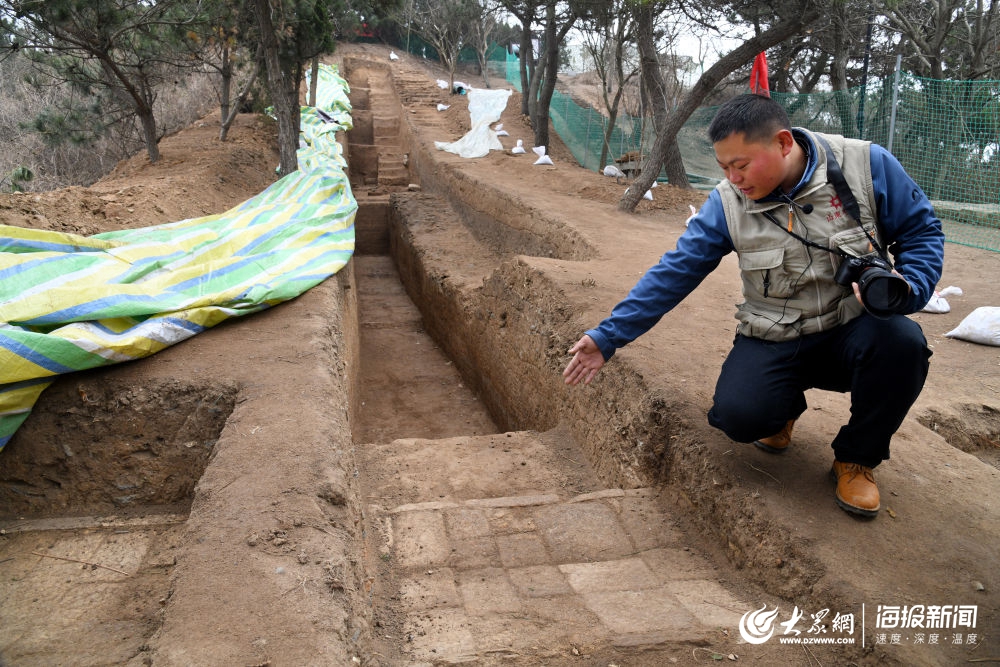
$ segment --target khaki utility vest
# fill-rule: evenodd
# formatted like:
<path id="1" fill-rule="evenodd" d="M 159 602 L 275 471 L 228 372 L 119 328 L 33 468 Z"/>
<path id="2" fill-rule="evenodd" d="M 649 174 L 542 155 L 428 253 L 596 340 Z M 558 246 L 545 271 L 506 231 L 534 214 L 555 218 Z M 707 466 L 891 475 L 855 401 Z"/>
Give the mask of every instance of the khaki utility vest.
<path id="1" fill-rule="evenodd" d="M 842 259 L 838 255 L 805 245 L 785 231 L 791 216 L 793 232 L 825 247 L 837 247 L 856 257 L 872 252 L 870 241 L 856 221 L 846 211 L 827 175 L 827 156 L 815 133 L 801 130 L 810 137 L 818 158 L 814 175 L 793 198 L 798 205 L 812 204 L 813 209 L 808 215 L 784 202 L 758 202 L 748 199 L 726 179 L 717 186 L 724 208 L 729 232 L 739 259 L 745 301 L 737 307 L 738 332 L 746 336 L 773 341 L 783 341 L 831 329 L 856 317 L 864 311 L 851 289 L 839 285 L 832 280 Z M 884 247 L 877 230 L 870 160 L 870 142 L 824 135 L 860 208 L 861 220 L 870 234 Z M 781 226 L 776 225 L 762 214 L 768 210 Z"/>

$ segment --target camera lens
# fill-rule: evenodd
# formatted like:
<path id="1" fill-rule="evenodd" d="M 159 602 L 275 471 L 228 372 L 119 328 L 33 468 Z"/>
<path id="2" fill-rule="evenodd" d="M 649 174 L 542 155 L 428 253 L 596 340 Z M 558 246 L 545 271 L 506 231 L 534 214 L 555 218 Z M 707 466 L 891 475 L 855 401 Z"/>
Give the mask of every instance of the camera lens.
<path id="1" fill-rule="evenodd" d="M 872 267 L 863 271 L 858 281 L 862 301 L 868 311 L 876 317 L 887 318 L 892 314 L 901 313 L 906 310 L 909 300 L 909 286 L 905 280 L 889 271 L 876 267 Z"/>

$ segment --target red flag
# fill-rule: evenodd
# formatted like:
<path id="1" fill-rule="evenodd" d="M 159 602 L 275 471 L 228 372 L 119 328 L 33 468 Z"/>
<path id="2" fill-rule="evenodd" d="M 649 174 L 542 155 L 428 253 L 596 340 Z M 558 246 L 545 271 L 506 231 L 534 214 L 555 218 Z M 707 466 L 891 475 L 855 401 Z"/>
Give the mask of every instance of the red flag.
<path id="1" fill-rule="evenodd" d="M 750 76 L 749 86 L 752 93 L 758 94 L 770 97 L 767 63 L 765 52 L 761 52 L 755 57 Z"/>

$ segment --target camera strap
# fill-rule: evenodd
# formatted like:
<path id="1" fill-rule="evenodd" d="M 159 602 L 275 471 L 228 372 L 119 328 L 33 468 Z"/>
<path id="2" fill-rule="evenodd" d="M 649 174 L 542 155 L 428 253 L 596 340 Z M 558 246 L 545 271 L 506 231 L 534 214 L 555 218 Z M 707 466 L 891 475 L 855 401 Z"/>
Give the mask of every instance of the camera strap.
<path id="1" fill-rule="evenodd" d="M 826 155 L 827 171 L 827 178 L 834 188 L 845 209 L 857 223 L 861 225 L 861 215 L 859 205 L 852 191 L 847 183 L 839 164 L 836 159 L 829 143 L 821 136 L 815 134 L 813 135 L 823 148 Z"/>
<path id="2" fill-rule="evenodd" d="M 873 248 L 884 261 L 892 264 L 885 250 L 865 227 L 861 219 L 860 207 L 851 189 L 848 184 L 829 144 L 822 136 L 814 133 L 813 135 L 823 148 L 827 159 L 827 180 L 832 184 L 846 211 L 851 215 L 868 238 Z"/>

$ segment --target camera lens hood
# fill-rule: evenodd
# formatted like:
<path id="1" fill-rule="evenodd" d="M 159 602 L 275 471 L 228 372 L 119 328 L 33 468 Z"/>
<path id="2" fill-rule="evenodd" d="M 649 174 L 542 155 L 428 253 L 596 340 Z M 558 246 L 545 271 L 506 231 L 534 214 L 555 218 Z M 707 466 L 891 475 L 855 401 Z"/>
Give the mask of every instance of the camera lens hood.
<path id="1" fill-rule="evenodd" d="M 905 312 L 909 302 L 909 286 L 904 279 L 890 271 L 876 267 L 871 267 L 864 270 L 858 280 L 858 285 L 862 301 L 867 311 L 874 316 L 885 319 L 894 314 Z"/>

